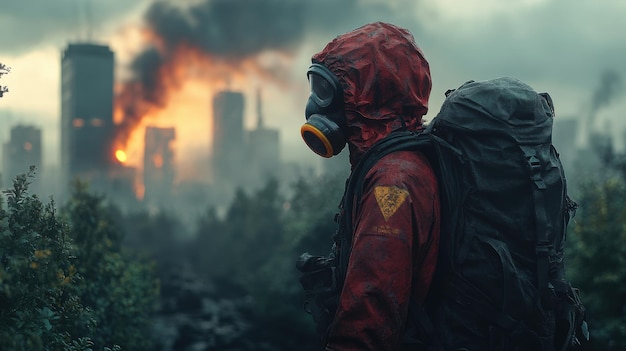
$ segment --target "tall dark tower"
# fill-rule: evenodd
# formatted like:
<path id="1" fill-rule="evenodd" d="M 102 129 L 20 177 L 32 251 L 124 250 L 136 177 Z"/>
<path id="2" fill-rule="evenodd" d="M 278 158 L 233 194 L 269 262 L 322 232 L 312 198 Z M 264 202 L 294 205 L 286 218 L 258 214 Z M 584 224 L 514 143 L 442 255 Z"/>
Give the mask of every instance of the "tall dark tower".
<path id="1" fill-rule="evenodd" d="M 6 188 L 11 186 L 11 180 L 18 174 L 28 172 L 30 166 L 33 165 L 37 167 L 37 173 L 41 173 L 42 159 L 42 144 L 41 129 L 31 126 L 25 126 L 19 125 L 12 128 L 10 132 L 10 140 L 4 145 L 3 152 L 3 170 L 2 174 L 3 178 L 3 184 Z M 37 176 L 34 183 L 37 183 Z"/>
<path id="2" fill-rule="evenodd" d="M 260 89 L 257 92 L 257 125 L 256 129 L 249 132 L 247 159 L 247 163 L 252 169 L 251 179 L 252 185 L 260 185 L 270 176 L 278 177 L 280 172 L 279 149 L 279 131 L 275 129 L 266 128 L 263 123 L 262 104 Z"/>
<path id="3" fill-rule="evenodd" d="M 174 152 L 173 143 L 175 139 L 175 128 L 167 128 L 147 127 L 145 134 L 144 165 L 144 169 L 143 173 L 145 194 L 143 199 L 147 204 L 162 207 L 171 202 L 172 189 L 175 174 L 174 169 Z"/>
<path id="4" fill-rule="evenodd" d="M 243 125 L 244 95 L 240 92 L 224 91 L 214 95 L 213 106 L 213 173 L 217 183 L 228 183 L 236 185 L 242 181 L 243 177 L 242 171 L 243 163 L 244 136 Z"/>
<path id="5" fill-rule="evenodd" d="M 86 44 L 71 44 L 62 52 L 61 83 L 62 100 L 61 105 L 61 160 L 63 172 L 66 180 L 78 176 L 84 179 L 94 181 L 106 173 L 113 159 L 111 142 L 113 134 L 113 93 L 114 71 L 114 53 L 106 46 Z"/>

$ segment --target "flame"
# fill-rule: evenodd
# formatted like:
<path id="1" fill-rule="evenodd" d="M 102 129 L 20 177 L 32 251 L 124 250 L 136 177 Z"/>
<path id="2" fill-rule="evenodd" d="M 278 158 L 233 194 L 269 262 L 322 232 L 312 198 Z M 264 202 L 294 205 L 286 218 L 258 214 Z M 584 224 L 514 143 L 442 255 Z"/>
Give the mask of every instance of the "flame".
<path id="1" fill-rule="evenodd" d="M 174 127 L 176 131 L 177 148 L 175 152 L 177 161 L 176 182 L 187 180 L 202 180 L 207 178 L 205 161 L 209 163 L 213 136 L 212 121 L 212 101 L 214 94 L 225 89 L 241 91 L 247 96 L 252 95 L 258 85 L 253 82 L 259 80 L 277 82 L 270 62 L 278 61 L 284 63 L 286 57 L 279 53 L 266 54 L 259 58 L 253 57 L 234 59 L 219 59 L 183 42 L 174 49 L 165 50 L 162 40 L 150 30 L 134 31 L 132 36 L 120 37 L 121 42 L 130 37 L 134 43 L 131 47 L 138 48 L 137 42 L 141 41 L 161 53 L 164 62 L 151 77 L 151 87 L 143 86 L 141 81 L 130 81 L 118 83 L 115 88 L 116 96 L 114 110 L 114 122 L 116 126 L 114 145 L 116 150 L 124 150 L 126 157 L 125 164 L 134 167 L 138 170 L 137 179 L 141 182 L 143 172 L 145 131 L 146 126 L 165 127 Z M 137 193 L 140 198 L 142 191 L 138 189 Z"/>
<path id="2" fill-rule="evenodd" d="M 127 161 L 127 157 L 126 152 L 120 149 L 119 149 L 115 151 L 115 156 L 117 160 L 121 163 L 125 163 Z"/>

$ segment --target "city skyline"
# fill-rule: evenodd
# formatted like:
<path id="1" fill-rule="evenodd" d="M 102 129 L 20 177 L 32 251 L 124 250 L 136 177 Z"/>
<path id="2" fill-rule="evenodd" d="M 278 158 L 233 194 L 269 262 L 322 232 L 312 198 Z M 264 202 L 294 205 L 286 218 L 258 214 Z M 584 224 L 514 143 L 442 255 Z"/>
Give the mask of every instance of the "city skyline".
<path id="1" fill-rule="evenodd" d="M 539 90 L 549 92 L 554 99 L 558 118 L 577 115 L 591 105 L 592 95 L 604 71 L 611 70 L 625 77 L 623 34 L 626 23 L 622 19 L 626 6 L 623 2 L 582 0 L 573 4 L 564 0 L 522 0 L 504 3 L 496 0 L 436 1 L 373 0 L 369 1 L 324 1 L 295 3 L 272 13 L 271 8 L 283 2 L 259 2 L 260 9 L 254 6 L 241 6 L 241 1 L 228 1 L 226 8 L 214 7 L 219 1 L 192 1 L 207 8 L 200 12 L 213 20 L 201 22 L 207 27 L 186 27 L 181 29 L 206 29 L 217 36 L 204 46 L 215 58 L 212 68 L 215 74 L 227 73 L 229 55 L 249 54 L 246 62 L 238 67 L 244 79 L 231 79 L 231 86 L 251 97 L 259 84 L 263 86 L 266 103 L 266 125 L 281 130 L 281 159 L 295 161 L 301 160 L 314 165 L 321 163 L 301 142 L 298 130 L 303 121 L 303 110 L 308 88 L 305 75 L 312 54 L 320 50 L 334 36 L 368 22 L 379 20 L 395 23 L 411 30 L 430 63 L 433 81 L 428 120 L 433 118 L 442 102 L 444 92 L 471 79 L 478 80 L 504 76 L 517 77 Z M 3 5 L 0 37 L 4 43 L 0 61 L 12 68 L 11 73 L 3 77 L 2 84 L 11 87 L 0 102 L 0 109 L 14 117 L 1 120 L 3 125 L 37 123 L 44 131 L 44 156 L 52 166 L 60 164 L 60 151 L 53 148 L 59 140 L 58 123 L 60 116 L 60 50 L 69 43 L 87 39 L 110 45 L 116 53 L 116 81 L 123 81 L 131 75 L 133 61 L 152 43 L 144 34 L 152 31 L 166 35 L 174 42 L 185 33 L 194 34 L 193 40 L 204 38 L 193 31 L 178 31 L 173 20 L 179 12 L 157 4 L 173 4 L 177 2 L 152 0 L 94 2 L 90 10 L 97 14 L 87 23 L 79 0 L 56 2 L 33 0 L 27 3 L 11 2 Z M 617 112 L 626 110 L 626 99 L 623 94 L 610 102 L 616 111 L 602 111 L 596 128 L 603 128 L 602 119 L 614 118 L 612 130 L 622 129 L 625 121 Z M 193 164 L 193 150 L 203 148 L 210 141 L 185 146 L 180 157 Z M 248 128 L 255 124 L 254 107 L 247 107 L 244 113 L 244 123 Z M 221 11 L 230 11 L 250 19 L 239 26 Z M 183 89 L 198 91 L 198 100 L 210 97 L 191 84 Z M 8 129 L 0 128 L 0 141 L 8 139 Z M 206 134 L 207 126 L 198 124 L 192 128 Z M 322 21 L 312 20 L 322 14 L 332 14 Z M 141 154 L 128 156 L 140 163 Z M 192 132 L 180 129 L 181 136 Z M 258 67 L 265 68 L 261 73 L 254 70 Z"/>
<path id="2" fill-rule="evenodd" d="M 154 206 L 166 205 L 174 194 L 174 189 L 180 182 L 174 180 L 181 171 L 176 159 L 177 132 L 175 127 L 162 127 L 154 125 L 135 125 L 133 131 L 143 134 L 142 164 L 128 164 L 121 137 L 131 135 L 123 129 L 123 123 L 114 121 L 114 109 L 118 104 L 114 89 L 114 77 L 115 53 L 106 45 L 82 42 L 69 44 L 62 50 L 61 71 L 62 79 L 60 135 L 58 146 L 61 151 L 61 167 L 47 174 L 57 173 L 61 188 L 67 190 L 70 180 L 76 177 L 89 183 L 92 188 L 128 202 L 139 200 Z M 187 179 L 183 181 L 202 182 L 226 188 L 230 191 L 243 184 L 252 184 L 259 187 L 263 180 L 281 173 L 281 166 L 279 145 L 280 131 L 263 126 L 261 94 L 259 87 L 256 97 L 257 124 L 254 129 L 244 129 L 243 114 L 247 99 L 242 92 L 225 89 L 217 92 L 206 103 L 212 101 L 213 112 L 202 117 L 214 125 L 208 138 L 213 143 L 201 153 L 204 173 L 196 174 L 194 179 Z M 7 176 L 6 183 L 17 173 L 26 171 L 20 169 L 21 163 L 12 161 L 13 149 L 20 151 L 25 139 L 14 137 L 14 130 L 25 129 L 38 131 L 37 142 L 32 140 L 27 144 L 35 143 L 37 159 L 35 163 L 41 172 L 44 157 L 41 151 L 41 128 L 33 126 L 17 127 L 12 128 L 11 140 L 4 147 L 4 163 L 0 173 Z M 237 170 L 245 164 L 248 169 L 247 174 Z"/>

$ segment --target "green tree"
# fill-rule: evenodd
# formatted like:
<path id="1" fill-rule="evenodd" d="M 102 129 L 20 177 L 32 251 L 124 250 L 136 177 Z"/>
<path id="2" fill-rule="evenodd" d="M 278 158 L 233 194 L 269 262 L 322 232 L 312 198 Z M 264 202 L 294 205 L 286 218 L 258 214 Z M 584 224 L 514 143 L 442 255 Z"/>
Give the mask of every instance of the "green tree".
<path id="1" fill-rule="evenodd" d="M 70 235 L 77 246 L 76 265 L 78 273 L 84 278 L 80 283 L 77 290 L 83 303 L 91 308 L 96 324 L 97 332 L 93 339 L 95 346 L 100 348 L 107 344 L 114 344 L 128 350 L 147 350 L 152 344 L 150 318 L 155 309 L 159 291 L 159 284 L 154 268 L 154 264 L 133 253 L 124 250 L 122 244 L 124 236 L 123 231 L 117 225 L 114 217 L 120 214 L 104 204 L 104 197 L 90 193 L 84 183 L 74 182 L 72 196 L 62 212 L 70 225 Z"/>
<path id="2" fill-rule="evenodd" d="M 587 310 L 592 342 L 591 349 L 598 350 L 626 350 L 626 187 L 623 180 L 616 178 L 611 179 L 591 182 L 581 186 L 578 202 L 580 206 L 572 226 L 570 226 L 567 262 L 568 274 L 574 285 L 580 287 L 583 301 Z"/>
<path id="3" fill-rule="evenodd" d="M 251 194 L 238 190 L 232 203 L 223 217 L 218 216 L 216 209 L 210 209 L 207 214 L 199 223 L 198 233 L 194 244 L 194 266 L 198 267 L 209 277 L 221 277 L 220 285 L 229 282 L 253 298 L 253 319 L 260 336 L 252 336 L 281 349 L 313 350 L 317 344 L 311 319 L 303 310 L 303 293 L 298 280 L 299 276 L 295 266 L 298 255 L 304 251 L 327 255 L 330 251 L 335 225 L 333 218 L 343 191 L 343 179 L 322 177 L 308 180 L 303 179 L 294 184 L 289 198 L 281 193 L 277 180 L 270 180 L 262 188 Z"/>
<path id="4" fill-rule="evenodd" d="M 153 258 L 157 263 L 159 273 L 167 268 L 180 264 L 181 257 L 185 257 L 184 248 L 183 244 L 185 235 L 183 231 L 183 226 L 179 220 L 173 215 L 165 212 L 159 212 L 155 214 L 151 214 L 145 211 L 141 211 L 120 216 L 115 216 L 119 218 L 118 225 L 124 228 L 126 233 L 123 240 L 123 246 L 147 257 Z"/>
<path id="5" fill-rule="evenodd" d="M 330 253 L 332 244 L 332 237 L 337 227 L 333 219 L 339 210 L 338 206 L 343 193 L 345 180 L 338 175 L 333 176 L 324 176 L 312 179 L 301 179 L 293 185 L 294 191 L 289 204 L 289 209 L 287 217 L 287 230 L 292 247 L 295 253 L 308 252 L 313 255 L 326 255 Z"/>
<path id="6" fill-rule="evenodd" d="M 202 272 L 205 276 L 212 278 L 222 278 L 229 277 L 235 283 L 241 286 L 256 287 L 259 277 L 258 273 L 260 268 L 275 257 L 274 253 L 284 237 L 283 208 L 284 200 L 279 191 L 279 183 L 275 180 L 271 180 L 263 187 L 250 196 L 242 189 L 237 190 L 233 201 L 223 218 L 218 218 L 215 209 L 211 208 L 199 222 L 196 240 L 192 245 L 193 256 L 198 262 L 198 267 L 203 267 Z"/>
<path id="7" fill-rule="evenodd" d="M 4 209 L 0 198 L 0 345 L 6 350 L 32 350 L 55 349 L 78 350 L 88 349 L 92 344 L 88 337 L 93 330 L 93 321 L 91 313 L 82 305 L 76 287 L 81 280 L 76 268 L 76 248 L 69 237 L 67 225 L 57 217 L 53 201 L 45 205 L 34 195 L 29 195 L 28 191 L 29 179 L 33 177 L 34 166 L 28 175 L 18 175 L 15 180 L 11 189 L 4 191 L 7 203 Z"/>

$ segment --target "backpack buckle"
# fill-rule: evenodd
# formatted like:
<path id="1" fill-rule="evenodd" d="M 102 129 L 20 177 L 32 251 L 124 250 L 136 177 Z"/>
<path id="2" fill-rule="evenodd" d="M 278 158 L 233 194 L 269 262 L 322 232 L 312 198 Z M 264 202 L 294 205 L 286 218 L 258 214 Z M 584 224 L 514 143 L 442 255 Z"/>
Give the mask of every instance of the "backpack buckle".
<path id="1" fill-rule="evenodd" d="M 539 159 L 534 155 L 528 158 L 528 164 L 530 169 L 533 174 L 536 174 L 540 172 L 541 168 L 541 164 Z"/>
<path id="2" fill-rule="evenodd" d="M 545 183 L 541 175 L 541 161 L 537 158 L 535 154 L 530 156 L 526 154 L 528 168 L 531 173 L 531 179 L 537 188 L 541 190 L 546 189 Z"/>

